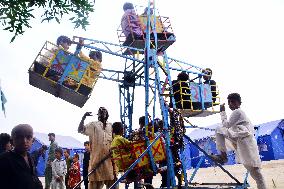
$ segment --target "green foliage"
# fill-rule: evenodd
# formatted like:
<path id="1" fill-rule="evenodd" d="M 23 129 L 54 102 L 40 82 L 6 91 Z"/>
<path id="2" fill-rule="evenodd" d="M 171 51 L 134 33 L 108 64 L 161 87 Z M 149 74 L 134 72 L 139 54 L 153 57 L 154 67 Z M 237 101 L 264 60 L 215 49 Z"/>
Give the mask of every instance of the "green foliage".
<path id="1" fill-rule="evenodd" d="M 14 35 L 11 40 L 12 43 L 17 36 L 24 33 L 26 28 L 31 28 L 29 21 L 34 18 L 33 11 L 36 9 L 43 9 L 42 22 L 47 21 L 56 20 L 59 24 L 64 15 L 68 15 L 70 18 L 69 20 L 73 23 L 75 28 L 81 27 L 85 30 L 87 25 L 89 25 L 88 18 L 89 13 L 94 11 L 93 10 L 94 5 L 86 0 L 0 0 L 0 22 L 5 30 L 14 33 Z"/>

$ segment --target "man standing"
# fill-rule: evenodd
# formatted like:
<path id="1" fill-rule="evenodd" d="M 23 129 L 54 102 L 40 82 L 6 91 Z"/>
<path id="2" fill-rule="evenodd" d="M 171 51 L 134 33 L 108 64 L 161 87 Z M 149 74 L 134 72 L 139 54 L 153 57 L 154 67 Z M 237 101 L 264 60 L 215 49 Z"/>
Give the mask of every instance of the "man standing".
<path id="1" fill-rule="evenodd" d="M 90 148 L 89 141 L 85 141 L 87 142 L 84 142 L 85 152 L 84 151 L 83 166 L 83 178 L 84 178 L 88 175 L 88 171 L 90 156 Z M 85 179 L 84 182 L 85 189 L 88 189 L 88 179 Z"/>
<path id="2" fill-rule="evenodd" d="M 55 150 L 58 146 L 57 142 L 55 142 L 55 134 L 53 133 L 49 133 L 48 135 L 49 139 L 50 143 L 51 141 L 48 153 L 48 157 L 45 170 L 45 189 L 49 189 L 50 188 L 50 184 L 52 179 L 52 167 L 51 163 L 55 160 Z"/>
<path id="3" fill-rule="evenodd" d="M 108 112 L 104 107 L 100 107 L 98 111 L 98 121 L 93 121 L 84 126 L 84 122 L 87 116 L 92 116 L 90 112 L 86 112 L 82 118 L 78 128 L 78 132 L 83 134 L 89 136 L 90 146 L 90 160 L 89 171 L 91 171 L 97 164 L 99 162 L 110 153 L 110 147 L 112 139 L 112 130 L 111 123 L 107 122 L 108 116 L 109 118 Z M 89 176 L 89 189 L 102 189 L 105 184 L 108 189 L 114 182 L 114 176 L 112 163 L 110 157 L 102 163 L 94 173 Z"/>
<path id="4" fill-rule="evenodd" d="M 67 167 L 67 172 L 65 176 L 65 183 L 66 189 L 69 189 L 68 183 L 69 177 L 69 170 L 71 166 L 73 159 L 72 161 L 72 157 L 70 157 L 70 151 L 71 150 L 68 149 L 64 150 L 64 154 L 65 160 Z"/>
<path id="5" fill-rule="evenodd" d="M 35 171 L 35 167 L 31 158 L 28 152 L 32 146 L 33 136 L 33 130 L 31 126 L 27 124 L 20 124 L 13 128 L 11 135 L 13 142 L 14 150 L 0 154 L 0 184 L 1 182 L 0 188 L 7 189 L 43 189 L 42 184 L 38 178 Z"/>
<path id="6" fill-rule="evenodd" d="M 247 117 L 243 110 L 240 109 L 241 101 L 241 96 L 237 93 L 232 93 L 227 96 L 229 108 L 233 111 L 228 121 L 227 116 L 225 110 L 225 104 L 220 105 L 220 113 L 223 127 L 216 127 L 216 142 L 217 148 L 221 154 L 219 155 L 211 155 L 212 159 L 220 163 L 225 163 L 228 161 L 227 156 L 227 145 L 229 144 L 231 148 L 235 151 L 237 160 L 240 164 L 241 162 L 249 172 L 254 180 L 256 181 L 258 189 L 267 189 L 263 176 L 261 172 L 261 162 L 258 149 L 257 142 L 254 136 L 254 128 L 250 121 Z"/>

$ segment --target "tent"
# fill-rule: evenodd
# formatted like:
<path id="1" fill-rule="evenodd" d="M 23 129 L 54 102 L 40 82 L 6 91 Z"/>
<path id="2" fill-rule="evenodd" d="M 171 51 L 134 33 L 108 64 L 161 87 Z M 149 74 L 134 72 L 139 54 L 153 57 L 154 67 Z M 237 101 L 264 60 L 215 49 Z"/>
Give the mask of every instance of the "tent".
<path id="1" fill-rule="evenodd" d="M 284 159 L 284 119 L 279 119 L 281 120 L 277 120 L 261 124 L 259 125 L 255 125 L 259 128 L 258 131 L 258 143 L 261 159 L 263 161 L 275 160 L 280 159 Z"/>
<path id="2" fill-rule="evenodd" d="M 79 159 L 81 167 L 82 170 L 82 164 L 84 149 L 84 144 L 72 137 L 68 136 L 56 135 L 56 141 L 61 148 L 66 149 L 70 149 L 70 154 L 72 157 L 75 153 L 79 154 Z M 34 137 L 35 139 L 30 151 L 31 152 L 32 152 L 37 149 L 39 149 L 42 145 L 46 145 L 48 146 L 50 145 L 50 141 L 48 139 L 48 134 L 34 132 Z M 38 176 L 44 176 L 44 174 L 45 166 L 48 155 L 48 151 L 47 151 L 45 156 L 46 158 L 40 157 L 39 160 L 38 164 L 37 169 Z"/>
<path id="3" fill-rule="evenodd" d="M 280 159 L 284 159 L 284 119 L 279 119 L 281 120 L 272 121 L 254 126 L 258 129 L 258 139 L 257 141 L 260 153 L 261 160 L 264 161 L 275 160 Z M 215 132 L 211 129 L 215 129 L 217 126 L 221 126 L 220 122 L 219 124 L 215 124 L 207 127 L 211 130 L 197 129 L 196 129 L 187 135 L 198 144 L 201 148 L 206 149 L 207 153 L 212 154 L 210 153 L 217 154 L 216 144 L 214 138 Z M 186 142 L 187 144 L 185 150 L 187 154 L 190 154 L 190 162 L 192 167 L 196 167 L 200 159 L 200 158 L 204 157 L 203 153 L 198 150 L 195 146 Z M 235 156 L 233 152 L 228 152 L 228 164 L 235 164 Z M 211 166 L 211 160 L 205 156 L 205 160 L 201 163 L 200 167 L 207 167 Z"/>
<path id="4" fill-rule="evenodd" d="M 216 154 L 217 152 L 215 140 L 215 133 L 214 129 L 218 126 L 221 126 L 220 122 L 219 124 L 215 124 L 207 127 L 205 127 L 209 129 L 196 129 L 187 135 L 194 141 L 203 149 L 209 154 Z M 200 167 L 209 167 L 211 166 L 213 162 L 209 158 L 204 156 L 204 154 L 200 151 L 192 144 L 188 142 L 187 143 L 187 139 L 185 139 L 187 146 L 186 144 L 185 150 L 189 155 L 190 153 L 191 162 L 191 166 L 195 168 L 201 158 L 205 158 L 204 159 L 200 165 Z M 235 164 L 235 157 L 233 152 L 229 152 L 228 155 L 228 160 L 227 165 Z"/>

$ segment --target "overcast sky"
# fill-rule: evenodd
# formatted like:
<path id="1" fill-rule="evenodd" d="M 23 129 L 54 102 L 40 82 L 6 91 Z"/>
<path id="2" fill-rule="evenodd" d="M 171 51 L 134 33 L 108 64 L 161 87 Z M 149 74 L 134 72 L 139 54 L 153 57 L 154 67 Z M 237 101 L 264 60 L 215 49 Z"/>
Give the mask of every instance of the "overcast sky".
<path id="1" fill-rule="evenodd" d="M 210 67 L 213 71 L 213 77 L 219 85 L 222 102 L 226 102 L 227 95 L 232 92 L 237 92 L 241 94 L 243 101 L 242 107 L 253 123 L 257 124 L 274 120 L 284 118 L 283 110 L 284 104 L 283 100 L 284 88 L 283 79 L 284 63 L 284 1 L 280 0 L 189 0 L 179 1 L 157 0 L 156 4 L 159 9 L 160 15 L 170 17 L 177 40 L 167 51 L 169 56 L 201 67 Z M 39 18 L 31 21 L 33 29 L 28 29 L 23 36 L 18 37 L 13 43 L 9 43 L 12 36 L 9 32 L 0 30 L 0 52 L 1 56 L 0 65 L 0 76 L 2 87 L 8 101 L 6 105 L 7 118 L 0 112 L 0 131 L 9 133 L 16 124 L 23 123 L 28 123 L 32 125 L 35 131 L 47 133 L 54 132 L 58 134 L 74 136 L 83 142 L 86 138 L 77 133 L 77 127 L 85 111 L 92 111 L 97 112 L 98 107 L 105 106 L 109 110 L 111 122 L 120 121 L 118 83 L 102 80 L 98 81 L 93 91 L 92 95 L 83 108 L 77 107 L 38 89 L 28 84 L 28 69 L 46 40 L 54 42 L 59 35 L 80 36 L 114 43 L 118 43 L 116 31 L 120 23 L 120 19 L 123 13 L 122 6 L 125 1 L 119 0 L 97 0 L 95 11 L 90 16 L 91 25 L 85 31 L 78 29 L 73 30 L 73 25 L 65 19 L 60 25 L 55 22 L 47 23 L 41 23 Z M 138 127 L 138 119 L 144 112 L 143 88 L 137 88 L 133 119 L 134 127 Z M 103 66 L 123 70 L 124 60 L 116 58 L 111 55 L 103 54 Z M 211 125 L 220 121 L 219 114 L 203 118 L 194 118 L 190 119 L 193 124 L 201 126 Z M 147 6 L 147 0 L 128 1 L 135 4 Z M 98 118 L 94 117 L 86 120 L 87 122 Z"/>

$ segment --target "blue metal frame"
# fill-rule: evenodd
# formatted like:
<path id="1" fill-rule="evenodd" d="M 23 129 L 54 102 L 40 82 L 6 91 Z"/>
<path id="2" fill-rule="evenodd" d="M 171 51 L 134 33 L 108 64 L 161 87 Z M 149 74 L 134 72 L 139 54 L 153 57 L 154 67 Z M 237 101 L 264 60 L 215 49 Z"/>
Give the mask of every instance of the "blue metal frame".
<path id="1" fill-rule="evenodd" d="M 120 107 L 120 117 L 121 121 L 124 126 L 125 130 L 124 136 L 127 138 L 132 131 L 132 118 L 133 110 L 134 92 L 134 87 L 127 87 L 123 85 L 119 85 Z"/>
<path id="2" fill-rule="evenodd" d="M 151 28 L 150 17 L 150 9 L 151 5 L 149 0 L 148 3 L 147 22 L 146 33 L 145 49 L 138 49 L 131 47 L 123 46 L 96 40 L 85 38 L 82 39 L 90 43 L 82 45 L 83 47 L 96 50 L 113 55 L 126 59 L 124 71 L 106 69 L 102 69 L 101 75 L 98 77 L 105 79 L 122 83 L 119 85 L 120 99 L 120 111 L 122 123 L 127 127 L 126 132 L 126 138 L 132 131 L 132 122 L 133 106 L 135 86 L 145 86 L 145 126 L 148 127 L 148 118 L 150 105 L 149 102 L 149 95 L 151 90 L 154 93 L 153 120 L 155 119 L 156 100 L 159 100 L 162 117 L 164 122 L 163 131 L 163 135 L 165 139 L 166 152 L 167 156 L 167 188 L 171 188 L 176 186 L 174 164 L 171 150 L 169 124 L 169 108 L 166 104 L 164 97 L 162 96 L 163 92 L 163 81 L 161 81 L 161 75 L 159 72 L 160 66 L 157 61 L 157 36 L 155 24 Z M 178 71 L 185 71 L 200 76 L 204 75 L 201 68 L 188 63 L 171 58 L 167 56 L 166 52 L 164 52 L 163 57 L 165 64 L 164 72 L 170 89 L 170 94 L 173 94 L 172 87 L 172 81 L 170 72 L 171 70 Z M 156 174 L 156 165 L 151 150 L 149 150 L 153 144 L 161 135 L 155 138 L 155 141 L 151 143 L 150 142 L 146 134 L 145 135 L 146 143 L 148 147 L 130 167 L 121 178 L 117 180 L 111 188 L 118 184 L 136 165 L 147 152 L 148 152 L 153 170 Z M 145 51 L 145 57 L 141 59 L 134 56 L 124 55 L 116 50 L 112 50 L 111 47 L 123 49 L 130 49 L 139 52 Z M 134 82 L 129 84 L 125 81 L 125 77 L 128 73 L 135 78 Z M 151 49 L 150 31 L 154 32 L 155 46 L 156 47 Z M 184 175 L 185 186 L 188 187 L 188 183 L 186 169 L 183 164 L 182 170 Z M 150 76 L 149 70 L 150 66 L 154 68 L 155 73 L 154 77 Z M 153 3 L 154 23 L 156 24 L 155 0 Z M 182 69 L 180 65 L 188 66 L 191 69 Z M 174 97 L 171 96 L 174 108 L 176 107 Z M 101 45 L 104 47 L 98 47 L 93 45 Z M 177 62 L 177 66 L 173 64 Z M 183 161 L 183 157 L 180 159 Z"/>
<path id="3" fill-rule="evenodd" d="M 190 178 L 189 182 L 190 184 L 193 180 L 197 172 L 201 165 L 201 164 L 204 160 L 206 156 L 205 157 L 205 153 L 200 159 Z M 210 143 L 208 143 L 205 147 L 205 151 L 207 151 L 209 146 L 210 146 Z"/>

